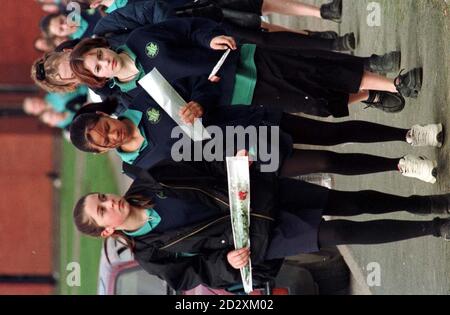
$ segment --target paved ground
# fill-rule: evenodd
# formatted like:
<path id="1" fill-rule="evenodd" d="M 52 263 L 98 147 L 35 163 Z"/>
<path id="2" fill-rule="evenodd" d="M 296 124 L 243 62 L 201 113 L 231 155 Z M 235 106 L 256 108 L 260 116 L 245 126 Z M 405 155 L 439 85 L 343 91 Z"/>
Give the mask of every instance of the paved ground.
<path id="1" fill-rule="evenodd" d="M 449 7 L 444 0 L 384 0 L 380 1 L 358 0 L 344 0 L 344 13 L 343 22 L 340 26 L 331 22 L 323 22 L 310 18 L 299 18 L 271 16 L 270 21 L 300 29 L 322 30 L 331 29 L 342 33 L 353 31 L 358 36 L 359 46 L 355 53 L 361 56 L 367 56 L 373 53 L 383 53 L 393 50 L 401 50 L 403 55 L 402 67 L 408 69 L 418 66 L 424 66 L 424 84 L 422 93 L 417 100 L 408 100 L 406 109 L 400 114 L 390 115 L 371 109 L 363 110 L 362 105 L 354 105 L 350 118 L 366 120 L 407 128 L 417 123 L 441 122 L 449 126 L 448 118 L 449 106 L 449 85 L 447 77 L 449 69 L 449 32 L 450 18 L 448 14 Z M 365 268 L 371 262 L 377 262 L 381 269 L 381 286 L 370 287 L 372 294 L 450 294 L 450 248 L 448 244 L 432 237 L 382 246 L 352 246 L 344 249 L 347 259 L 353 260 L 354 276 L 362 288 L 358 293 L 367 293 L 365 280 L 368 274 Z M 392 157 L 399 157 L 410 153 L 421 154 L 438 159 L 440 164 L 440 175 L 436 186 L 405 178 L 394 172 L 368 176 L 348 177 L 336 176 L 336 188 L 343 190 L 373 189 L 402 195 L 419 194 L 434 194 L 450 192 L 450 171 L 448 163 L 449 145 L 447 144 L 440 150 L 426 148 L 414 149 L 403 143 L 387 143 L 372 145 L 357 145 L 351 144 L 331 149 L 344 152 L 361 152 Z M 367 23 L 368 5 L 372 2 L 380 4 L 382 16 L 380 27 L 369 27 Z M 385 218 L 421 220 L 408 214 L 396 214 Z M 322 4 L 326 1 L 304 0 L 308 3 Z M 374 219 L 374 217 L 364 216 L 356 219 Z"/>
<path id="2" fill-rule="evenodd" d="M 371 109 L 363 110 L 362 105 L 355 105 L 352 109 L 351 118 L 366 120 L 407 128 L 417 123 L 441 122 L 449 126 L 448 118 L 449 106 L 449 85 L 447 77 L 450 60 L 448 54 L 450 47 L 449 29 L 450 21 L 447 12 L 450 8 L 443 0 L 390 0 L 376 1 L 380 6 L 382 15 L 380 27 L 368 27 L 366 20 L 369 13 L 367 9 L 368 4 L 374 1 L 364 0 L 344 0 L 344 20 L 340 26 L 331 22 L 323 22 L 315 19 L 271 16 L 270 21 L 300 29 L 324 30 L 331 29 L 342 33 L 353 31 L 358 36 L 359 46 L 355 53 L 361 56 L 367 56 L 373 53 L 383 53 L 393 50 L 401 50 L 403 55 L 402 67 L 408 69 L 418 66 L 424 66 L 424 87 L 419 99 L 413 101 L 409 100 L 406 109 L 400 114 L 390 115 Z M 354 246 L 341 248 L 343 253 L 353 272 L 354 294 L 450 294 L 450 246 L 432 237 L 390 245 L 376 246 Z M 336 188 L 343 190 L 373 189 L 385 192 L 403 195 L 418 194 L 434 194 L 450 192 L 450 168 L 448 164 L 449 144 L 440 150 L 430 149 L 414 149 L 403 143 L 388 143 L 372 145 L 355 145 L 351 144 L 331 149 L 343 152 L 364 152 L 392 157 L 399 157 L 409 153 L 422 154 L 440 161 L 440 176 L 436 185 L 425 184 L 418 181 L 404 178 L 395 172 L 369 176 L 348 177 L 336 176 Z M 366 268 L 371 261 L 379 264 L 381 273 L 381 286 L 368 287 L 366 280 L 368 275 Z M 420 219 L 407 214 L 397 214 L 384 218 L 409 219 Z M 122 192 L 128 187 L 128 182 L 124 181 L 126 177 L 119 174 Z M 305 0 L 305 2 L 320 4 L 326 1 Z M 368 216 L 354 219 L 375 219 Z"/>

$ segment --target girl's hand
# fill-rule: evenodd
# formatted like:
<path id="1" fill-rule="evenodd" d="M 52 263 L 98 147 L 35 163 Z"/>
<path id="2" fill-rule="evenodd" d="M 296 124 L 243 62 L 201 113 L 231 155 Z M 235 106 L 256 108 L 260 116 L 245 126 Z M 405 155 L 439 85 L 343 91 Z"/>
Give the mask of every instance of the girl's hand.
<path id="1" fill-rule="evenodd" d="M 235 42 L 234 38 L 229 36 L 222 35 L 216 37 L 212 39 L 210 43 L 210 47 L 214 50 L 224 50 L 229 49 L 236 50 L 237 48 L 236 42 Z"/>
<path id="2" fill-rule="evenodd" d="M 209 81 L 214 83 L 218 83 L 219 82 L 221 78 L 217 76 L 212 76 L 208 78 Z"/>
<path id="3" fill-rule="evenodd" d="M 243 248 L 241 249 L 232 251 L 227 254 L 227 260 L 231 266 L 235 269 L 240 269 L 244 267 L 248 264 L 250 256 L 250 248 Z"/>
<path id="4" fill-rule="evenodd" d="M 203 114 L 203 109 L 201 105 L 194 101 L 191 101 L 181 108 L 179 112 L 180 119 L 185 123 L 188 124 L 193 124 L 196 118 L 201 118 Z"/>

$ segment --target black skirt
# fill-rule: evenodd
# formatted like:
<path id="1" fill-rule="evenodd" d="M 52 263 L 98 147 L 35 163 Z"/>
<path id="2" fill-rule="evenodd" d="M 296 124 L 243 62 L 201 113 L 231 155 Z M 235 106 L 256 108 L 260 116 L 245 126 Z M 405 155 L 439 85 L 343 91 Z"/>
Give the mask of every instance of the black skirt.
<path id="1" fill-rule="evenodd" d="M 266 252 L 265 259 L 277 259 L 297 255 L 303 253 L 310 253 L 319 251 L 319 242 L 318 240 L 319 226 L 322 221 L 322 214 L 328 199 L 329 189 L 316 185 L 292 179 L 280 179 L 280 195 L 279 214 L 271 236 L 271 241 Z"/>
<path id="2" fill-rule="evenodd" d="M 332 52 L 314 52 L 310 51 L 300 52 L 283 52 L 265 49 L 257 48 L 255 55 L 255 62 L 257 70 L 257 81 L 253 97 L 252 104 L 280 108 L 287 113 L 303 113 L 323 117 L 333 116 L 338 117 L 344 117 L 349 115 L 348 104 L 350 94 L 359 92 L 364 70 L 364 64 L 365 58 L 356 57 Z"/>

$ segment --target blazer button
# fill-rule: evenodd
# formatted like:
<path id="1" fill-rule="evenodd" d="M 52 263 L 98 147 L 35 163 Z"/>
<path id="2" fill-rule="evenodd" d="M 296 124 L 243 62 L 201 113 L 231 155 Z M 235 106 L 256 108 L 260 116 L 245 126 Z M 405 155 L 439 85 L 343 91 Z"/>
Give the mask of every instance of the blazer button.
<path id="1" fill-rule="evenodd" d="M 227 242 L 225 240 L 221 240 L 221 243 L 224 244 Z"/>
<path id="2" fill-rule="evenodd" d="M 307 100 L 310 98 L 308 96 L 304 98 Z"/>

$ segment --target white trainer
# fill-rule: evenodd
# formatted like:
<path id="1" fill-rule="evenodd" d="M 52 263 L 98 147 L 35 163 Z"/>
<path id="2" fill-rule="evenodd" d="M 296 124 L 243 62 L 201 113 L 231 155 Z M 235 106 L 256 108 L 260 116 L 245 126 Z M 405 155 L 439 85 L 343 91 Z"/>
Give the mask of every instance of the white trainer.
<path id="1" fill-rule="evenodd" d="M 428 183 L 432 184 L 436 183 L 437 169 L 437 162 L 428 159 L 424 157 L 419 157 L 412 155 L 408 155 L 401 159 L 398 165 L 399 170 L 403 176 L 418 179 Z"/>
<path id="2" fill-rule="evenodd" d="M 431 124 L 429 125 L 416 125 L 411 128 L 408 132 L 406 137 L 406 141 L 413 146 L 429 146 L 438 147 L 438 148 L 442 147 L 443 141 L 443 124 Z"/>

